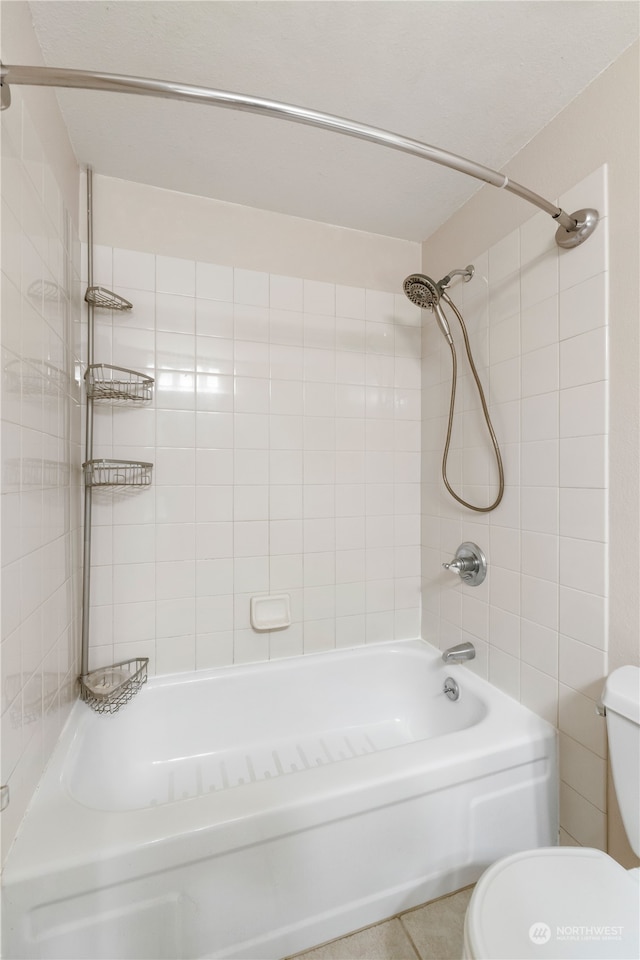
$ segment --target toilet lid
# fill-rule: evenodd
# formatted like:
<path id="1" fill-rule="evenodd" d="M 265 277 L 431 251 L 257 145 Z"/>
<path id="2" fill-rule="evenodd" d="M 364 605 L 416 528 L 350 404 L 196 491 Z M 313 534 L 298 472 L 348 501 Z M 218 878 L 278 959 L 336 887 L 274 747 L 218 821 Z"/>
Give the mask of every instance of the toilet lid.
<path id="1" fill-rule="evenodd" d="M 529 851 L 500 860 L 487 870 L 476 885 L 467 913 L 465 935 L 472 957 L 494 960 L 551 960 L 603 958 L 607 960 L 637 960 L 640 955 L 640 886 L 635 878 L 615 861 L 601 851 L 587 848 L 554 848 Z"/>

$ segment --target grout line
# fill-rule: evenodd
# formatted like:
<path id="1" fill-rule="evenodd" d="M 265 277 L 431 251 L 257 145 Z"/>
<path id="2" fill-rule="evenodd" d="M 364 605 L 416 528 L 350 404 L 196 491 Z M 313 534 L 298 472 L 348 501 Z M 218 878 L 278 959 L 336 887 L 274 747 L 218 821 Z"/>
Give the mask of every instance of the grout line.
<path id="1" fill-rule="evenodd" d="M 422 956 L 415 943 L 411 935 L 407 929 L 402 921 L 402 914 L 397 916 L 399 922 L 402 930 L 405 936 L 409 942 L 416 955 L 417 960 L 423 960 Z M 407 911 L 404 913 L 413 912 L 411 911 Z"/>
<path id="2" fill-rule="evenodd" d="M 395 915 L 391 919 L 395 917 L 400 918 L 423 908 L 450 898 L 475 887 L 477 881 L 475 881 L 463 887 L 425 902 Z"/>
<path id="3" fill-rule="evenodd" d="M 403 917 L 431 905 L 452 897 L 475 886 L 475 882 L 466 886 L 415 906 L 404 911 L 393 914 L 379 921 L 355 929 L 339 937 L 324 941 L 298 953 L 286 956 L 283 960 L 295 960 L 295 958 L 301 958 L 314 951 L 333 943 L 337 943 L 367 930 L 373 929 L 395 920 L 399 920 L 403 931 L 409 940 L 418 960 L 430 960 L 430 958 L 423 958 L 415 945 L 411 936 L 402 922 Z"/>

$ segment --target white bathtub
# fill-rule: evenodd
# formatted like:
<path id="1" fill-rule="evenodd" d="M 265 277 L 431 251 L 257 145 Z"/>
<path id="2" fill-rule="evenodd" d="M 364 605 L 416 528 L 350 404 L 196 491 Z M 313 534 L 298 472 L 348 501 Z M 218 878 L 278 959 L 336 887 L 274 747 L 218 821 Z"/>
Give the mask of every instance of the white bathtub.
<path id="1" fill-rule="evenodd" d="M 469 884 L 494 860 L 520 849 L 557 842 L 555 733 L 552 727 L 459 665 L 445 666 L 434 648 L 420 641 L 403 641 L 273 662 L 151 680 L 132 703 L 115 716 L 98 716 L 78 702 L 13 845 L 4 874 L 4 956 L 8 958 L 86 958 L 112 960 L 215 958 L 275 960 Z M 460 681 L 461 698 L 453 703 L 442 692 L 448 674 Z"/>

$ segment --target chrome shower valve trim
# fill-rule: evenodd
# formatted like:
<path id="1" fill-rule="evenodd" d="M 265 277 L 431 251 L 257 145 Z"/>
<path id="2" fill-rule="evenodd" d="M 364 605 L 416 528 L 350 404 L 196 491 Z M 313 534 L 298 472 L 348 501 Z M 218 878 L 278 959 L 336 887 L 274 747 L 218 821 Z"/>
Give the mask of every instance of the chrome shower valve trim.
<path id="1" fill-rule="evenodd" d="M 453 561 L 442 564 L 443 568 L 457 572 L 464 582 L 471 586 L 480 585 L 485 579 L 487 570 L 487 562 L 484 554 L 478 546 L 471 542 L 464 542 L 458 548 Z"/>

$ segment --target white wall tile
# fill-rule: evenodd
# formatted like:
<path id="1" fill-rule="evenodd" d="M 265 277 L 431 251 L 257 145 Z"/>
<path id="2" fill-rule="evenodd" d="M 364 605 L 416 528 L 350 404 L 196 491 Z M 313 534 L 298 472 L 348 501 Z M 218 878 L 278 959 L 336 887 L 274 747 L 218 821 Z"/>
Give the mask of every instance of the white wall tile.
<path id="1" fill-rule="evenodd" d="M 156 330 L 172 333 L 195 334 L 195 301 L 193 297 L 177 295 L 173 293 L 158 293 L 156 295 Z"/>
<path id="2" fill-rule="evenodd" d="M 216 632 L 211 634 L 198 634 L 196 638 L 195 651 L 195 668 L 199 670 L 211 669 L 232 664 L 233 660 L 233 630 Z"/>
<path id="3" fill-rule="evenodd" d="M 530 576 L 557 582 L 559 567 L 559 545 L 557 535 L 536 532 L 529 530 L 522 530 L 522 572 Z"/>
<path id="4" fill-rule="evenodd" d="M 606 650 L 606 601 L 604 597 L 593 595 L 589 593 L 564 586 L 560 586 L 559 597 L 560 610 L 559 617 L 559 628 L 562 633 L 602 650 Z"/>
<path id="5" fill-rule="evenodd" d="M 200 298 L 220 301 L 233 302 L 233 268 L 208 263 L 198 262 L 196 266 L 196 296 Z"/>
<path id="6" fill-rule="evenodd" d="M 589 489 L 565 488 L 560 491 L 560 534 L 564 536 L 600 541 L 605 541 L 607 537 L 606 493 L 601 489 Z"/>
<path id="7" fill-rule="evenodd" d="M 280 345 L 303 346 L 304 331 L 301 313 L 297 311 L 283 310 L 271 307 L 269 311 L 269 337 L 271 344 Z"/>
<path id="8" fill-rule="evenodd" d="M 561 779 L 587 800 L 604 813 L 607 809 L 607 799 L 606 795 L 607 781 L 606 761 L 599 757 L 565 734 L 560 734 L 560 773 Z"/>
<path id="9" fill-rule="evenodd" d="M 559 383 L 559 369 L 558 344 L 554 343 L 526 353 L 522 358 L 521 368 L 522 372 L 522 396 L 532 396 L 537 394 L 548 393 L 558 389 Z"/>
<path id="10" fill-rule="evenodd" d="M 335 308 L 336 316 L 342 318 L 351 318 L 364 320 L 366 316 L 365 309 L 365 290 L 362 288 L 340 285 L 336 285 L 335 292 Z"/>
<path id="11" fill-rule="evenodd" d="M 305 313 L 319 314 L 327 316 L 335 316 L 335 287 L 333 284 L 310 280 L 303 280 L 303 306 Z"/>
<path id="12" fill-rule="evenodd" d="M 521 653 L 522 661 L 549 676 L 554 678 L 558 676 L 558 656 L 559 642 L 557 630 L 526 619 L 521 620 Z"/>
<path id="13" fill-rule="evenodd" d="M 489 681 L 514 699 L 519 699 L 520 693 L 520 663 L 518 659 L 492 646 L 489 652 Z"/>
<path id="14" fill-rule="evenodd" d="M 163 256 L 156 256 L 156 289 L 159 294 L 175 294 L 193 298 L 196 292 L 196 266 L 195 262 L 183 259 Z"/>
<path id="15" fill-rule="evenodd" d="M 270 275 L 269 281 L 270 287 L 270 306 L 276 309 L 301 312 L 304 308 L 303 297 L 303 281 L 298 278 L 274 275 Z"/>
<path id="16" fill-rule="evenodd" d="M 523 617 L 534 622 L 551 629 L 557 629 L 558 623 L 558 589 L 557 584 L 550 581 L 523 575 L 521 587 L 521 609 Z"/>
<path id="17" fill-rule="evenodd" d="M 272 443 L 272 448 L 269 453 L 268 466 L 268 477 L 271 484 L 298 484 L 302 483 L 305 468 L 304 464 L 307 454 L 297 449 L 282 449 L 274 448 Z M 255 480 L 262 478 L 261 482 L 266 481 L 267 473 L 263 476 L 262 471 L 257 471 L 258 463 L 251 466 Z M 253 451 L 253 460 L 262 452 Z M 251 482 L 251 477 L 245 477 L 243 482 Z"/>
<path id="18" fill-rule="evenodd" d="M 354 365 L 357 372 L 364 366 L 365 360 L 364 352 L 366 343 L 366 335 L 367 327 L 364 319 L 340 317 L 340 323 L 336 323 L 336 349 L 337 353 L 336 364 L 339 371 L 341 363 L 345 364 L 350 363 Z M 364 382 L 364 377 L 356 377 L 355 384 Z M 348 382 L 349 376 L 344 377 Z"/>
<path id="19" fill-rule="evenodd" d="M 516 229 L 488 250 L 489 277 L 492 286 L 520 270 L 520 232 Z"/>
<path id="20" fill-rule="evenodd" d="M 395 300 L 393 294 L 368 289 L 365 293 L 365 316 L 367 321 L 377 322 L 385 324 L 388 323 L 394 319 Z"/>
<path id="21" fill-rule="evenodd" d="M 592 847 L 602 850 L 606 850 L 606 815 L 567 784 L 561 781 L 560 792 L 560 800 L 567 831 L 583 846 Z"/>
<path id="22" fill-rule="evenodd" d="M 195 341 L 195 369 L 203 373 L 221 375 L 232 375 L 234 371 L 234 344 L 233 339 L 221 336 L 196 336 Z M 188 358 L 189 355 L 185 349 L 184 356 Z M 190 345 L 185 343 L 186 349 Z"/>
<path id="23" fill-rule="evenodd" d="M 606 653 L 572 638 L 560 635 L 559 642 L 559 680 L 593 700 L 598 700 L 602 693 L 607 670 Z"/>
<path id="24" fill-rule="evenodd" d="M 606 325 L 607 319 L 607 273 L 599 273 L 593 277 L 581 283 L 561 291 L 559 298 L 559 331 L 561 340 L 580 335 L 592 330 Z"/>
<path id="25" fill-rule="evenodd" d="M 520 575 L 516 572 L 492 564 L 489 586 L 491 604 L 499 609 L 515 614 L 520 614 Z"/>
<path id="26" fill-rule="evenodd" d="M 94 271 L 96 278 L 100 277 L 100 283 L 109 286 L 112 282 L 115 286 L 131 288 L 137 290 L 156 291 L 155 258 L 153 254 L 130 250 L 103 248 L 95 249 Z M 107 265 L 110 258 L 112 263 L 112 273 L 108 270 Z"/>
<path id="27" fill-rule="evenodd" d="M 521 663 L 520 694 L 521 702 L 555 726 L 558 721 L 558 686 L 557 681 L 527 664 Z"/>
<path id="28" fill-rule="evenodd" d="M 216 300 L 207 300 L 203 293 L 195 302 L 196 330 L 199 336 L 211 337 L 232 338 L 234 329 L 234 317 L 233 304 L 225 299 L 220 302 Z"/>
<path id="29" fill-rule="evenodd" d="M 233 489 L 233 521 L 269 520 L 269 488 L 265 485 L 235 485 Z"/>
<path id="30" fill-rule="evenodd" d="M 560 537 L 560 583 L 565 586 L 572 587 L 600 596 L 608 595 L 606 562 L 607 558 L 605 543 L 586 540 Z"/>
<path id="31" fill-rule="evenodd" d="M 537 302 L 522 310 L 520 322 L 521 328 L 521 342 L 523 354 L 557 343 L 559 337 L 558 332 L 558 296 L 551 296 Z"/>
<path id="32" fill-rule="evenodd" d="M 224 559 L 198 560 L 195 569 L 196 597 L 223 595 L 229 595 L 233 593 L 234 575 L 234 561 L 228 557 Z"/>
<path id="33" fill-rule="evenodd" d="M 271 556 L 301 554 L 303 550 L 303 531 L 302 520 L 273 520 L 269 522 L 269 547 Z"/>
<path id="34" fill-rule="evenodd" d="M 529 486 L 522 486 L 520 491 L 521 495 L 521 520 L 522 530 L 545 534 L 556 534 L 558 529 L 558 487 L 544 486 L 533 487 Z"/>
<path id="35" fill-rule="evenodd" d="M 234 299 L 235 303 L 265 307 L 269 307 L 269 275 L 258 271 L 234 268 Z"/>
<path id="36" fill-rule="evenodd" d="M 559 472 L 559 445 L 557 440 L 543 440 L 526 442 L 521 445 L 521 466 L 523 482 L 530 486 L 538 486 L 557 487 Z"/>
<path id="37" fill-rule="evenodd" d="M 591 278 L 601 273 L 603 269 L 608 270 L 608 249 L 606 219 L 601 220 L 598 227 L 589 239 L 590 243 L 585 243 L 571 251 L 565 250 L 559 250 L 559 285 L 561 290 L 565 290 L 575 285 Z M 576 256 L 571 258 L 570 254 L 575 252 Z"/>
<path id="38" fill-rule="evenodd" d="M 560 344 L 560 387 L 565 388 L 607 379 L 607 330 L 602 326 L 584 333 L 564 340 Z"/>
<path id="39" fill-rule="evenodd" d="M 113 566 L 113 599 L 115 603 L 141 602 L 153 600 L 155 596 L 155 563 L 128 563 Z"/>
<path id="40" fill-rule="evenodd" d="M 193 670 L 195 666 L 195 638 L 193 634 L 183 636 L 157 637 L 155 647 L 156 653 L 155 660 L 157 673 L 178 673 Z"/>
<path id="41" fill-rule="evenodd" d="M 236 303 L 233 310 L 234 318 L 234 336 L 236 341 L 250 341 L 254 343 L 267 343 L 269 339 L 269 311 L 266 307 L 249 304 Z"/>
<path id="42" fill-rule="evenodd" d="M 607 444 L 605 435 L 561 439 L 560 446 L 560 487 L 595 488 L 605 489 L 606 485 L 607 455 Z"/>
<path id="43" fill-rule="evenodd" d="M 580 386 L 564 389 L 560 393 L 560 437 L 572 437 L 606 433 L 608 420 L 608 396 L 607 385 L 605 380 Z"/>
<path id="44" fill-rule="evenodd" d="M 561 683 L 559 689 L 559 729 L 584 746 L 598 757 L 606 758 L 607 753 L 606 724 L 604 718 L 598 715 L 595 709 L 594 700 Z"/>
<path id="45" fill-rule="evenodd" d="M 187 598 L 195 596 L 195 561 L 174 561 L 156 564 L 156 594 L 167 599 Z"/>

